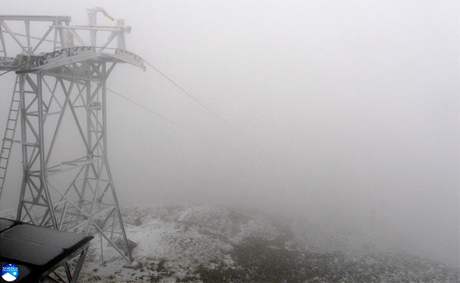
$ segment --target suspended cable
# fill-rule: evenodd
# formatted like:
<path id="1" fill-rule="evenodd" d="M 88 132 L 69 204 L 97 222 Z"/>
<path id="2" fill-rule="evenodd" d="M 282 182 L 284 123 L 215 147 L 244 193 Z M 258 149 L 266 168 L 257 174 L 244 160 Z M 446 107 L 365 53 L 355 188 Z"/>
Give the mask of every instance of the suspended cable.
<path id="1" fill-rule="evenodd" d="M 194 96 L 187 90 L 169 76 L 163 72 L 157 67 L 144 59 L 144 62 L 155 71 L 159 74 L 165 79 L 178 89 L 185 95 L 188 97 L 203 109 L 209 113 L 213 116 L 224 122 L 225 124 L 230 125 L 231 125 L 228 121 L 219 114 L 211 109 L 201 102 L 198 98 Z"/>
<path id="2" fill-rule="evenodd" d="M 145 111 L 155 116 L 156 117 L 161 119 L 171 125 L 178 128 L 181 128 L 178 124 L 161 114 L 150 109 L 139 103 L 120 93 L 109 88 L 107 88 L 108 91 L 120 97 L 134 105 L 141 108 Z"/>
<path id="3" fill-rule="evenodd" d="M 196 97 L 190 93 L 190 92 L 169 76 L 154 65 L 144 59 L 144 62 L 156 72 L 179 90 L 190 99 L 198 105 L 203 109 L 216 118 L 222 121 L 227 125 L 231 125 L 231 123 L 219 114 L 208 107 Z M 53 40 L 47 39 L 43 39 L 39 37 L 34 36 L 30 36 L 30 38 L 47 42 L 54 42 Z M 24 34 L 18 33 L 13 31 L 12 34 L 23 37 L 28 37 Z M 115 48 L 105 47 L 105 49 L 119 49 Z M 103 48 L 97 46 L 95 48 Z M 142 104 L 138 106 L 144 107 Z M 123 98 L 128 99 L 127 96 Z M 7 32 L 5 31 L 2 29 L 3 32 Z M 159 114 L 155 112 L 154 114 Z"/>
<path id="4" fill-rule="evenodd" d="M 14 70 L 7 70 L 7 71 L 0 73 L 0 76 L 2 76 Z"/>

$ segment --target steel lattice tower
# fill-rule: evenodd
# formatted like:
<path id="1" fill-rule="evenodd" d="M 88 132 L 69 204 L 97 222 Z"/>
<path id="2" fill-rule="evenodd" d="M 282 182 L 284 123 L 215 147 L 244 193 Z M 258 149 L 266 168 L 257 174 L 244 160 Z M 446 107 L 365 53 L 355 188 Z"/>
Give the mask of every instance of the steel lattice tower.
<path id="1" fill-rule="evenodd" d="M 145 69 L 142 58 L 125 50 L 125 34 L 131 29 L 118 19 L 115 24 L 102 26 L 96 24 L 97 13 L 101 13 L 113 21 L 102 8 L 88 9 L 89 25 L 75 26 L 70 24 L 70 17 L 54 16 L 32 16 L 0 15 L 0 70 L 16 72 L 16 79 L 0 155 L 0 198 L 4 187 L 7 168 L 14 142 L 21 145 L 23 172 L 17 215 L 18 220 L 24 221 L 61 230 L 97 234 L 129 261 L 131 256 L 107 155 L 107 80 L 117 63 L 127 63 Z M 76 131 L 72 144 L 79 140 L 78 148 L 67 151 L 64 145 L 58 153 L 56 148 L 62 135 L 67 135 L 69 122 Z M 32 36 L 32 32 L 37 32 L 42 28 L 42 36 Z M 15 135 L 18 123 L 20 131 Z"/>

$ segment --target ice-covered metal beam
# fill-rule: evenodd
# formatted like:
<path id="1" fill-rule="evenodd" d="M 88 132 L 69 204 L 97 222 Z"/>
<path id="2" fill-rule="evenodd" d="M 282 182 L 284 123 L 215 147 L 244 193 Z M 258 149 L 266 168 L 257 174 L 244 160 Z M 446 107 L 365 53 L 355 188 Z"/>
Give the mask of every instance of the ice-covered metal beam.
<path id="1" fill-rule="evenodd" d="M 0 20 L 17 21 L 51 21 L 51 22 L 55 21 L 59 21 L 70 22 L 71 18 L 70 16 L 59 16 L 39 15 L 0 15 Z"/>
<path id="2" fill-rule="evenodd" d="M 96 51 L 95 47 L 79 46 L 81 47 L 66 48 L 44 54 L 39 56 L 23 55 L 19 55 L 15 58 L 6 57 L 0 58 L 0 70 L 8 70 L 15 71 L 19 73 L 29 72 L 44 71 L 55 69 L 64 66 L 76 63 L 83 63 L 87 61 L 97 61 L 114 62 L 127 63 L 145 70 L 144 60 L 140 56 L 125 50 L 119 49 L 115 49 L 113 53 Z"/>

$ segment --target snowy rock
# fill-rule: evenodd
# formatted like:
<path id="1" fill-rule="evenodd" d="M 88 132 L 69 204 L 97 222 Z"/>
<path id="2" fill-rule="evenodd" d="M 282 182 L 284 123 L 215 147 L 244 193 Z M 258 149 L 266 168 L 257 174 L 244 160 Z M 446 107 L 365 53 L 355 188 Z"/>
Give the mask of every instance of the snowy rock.
<path id="1" fill-rule="evenodd" d="M 126 209 L 123 213 L 129 238 L 129 247 L 135 260 L 130 266 L 108 245 L 104 246 L 105 265 L 101 266 L 97 256 L 89 256 L 82 273 L 82 282 L 277 282 L 442 282 L 459 282 L 459 272 L 425 260 L 397 255 L 374 254 L 349 256 L 343 253 L 304 248 L 318 245 L 297 233 L 295 237 L 291 230 L 260 214 L 244 214 L 220 207 L 202 206 L 157 206 Z M 118 248 L 125 249 L 123 241 L 116 241 Z M 98 244 L 94 243 L 93 251 L 89 254 L 96 254 Z M 342 236 L 334 235 L 337 239 Z"/>

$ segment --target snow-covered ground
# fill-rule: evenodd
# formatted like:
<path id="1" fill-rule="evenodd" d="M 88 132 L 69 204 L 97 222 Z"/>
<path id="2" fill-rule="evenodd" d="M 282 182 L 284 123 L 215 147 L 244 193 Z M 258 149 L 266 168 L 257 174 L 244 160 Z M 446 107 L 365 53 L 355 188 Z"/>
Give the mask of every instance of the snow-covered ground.
<path id="1" fill-rule="evenodd" d="M 124 211 L 126 229 L 130 240 L 134 241 L 137 245 L 133 252 L 135 263 L 127 268 L 124 259 L 119 258 L 112 248 L 108 247 L 104 248 L 104 257 L 105 263 L 101 265 L 100 255 L 95 252 L 88 259 L 85 267 L 83 279 L 89 282 L 107 281 L 112 282 L 151 282 L 152 278 L 167 280 L 197 278 L 196 269 L 202 265 L 210 267 L 214 264 L 223 262 L 228 267 L 235 265 L 229 253 L 235 245 L 249 237 L 256 237 L 270 240 L 276 238 L 279 233 L 271 223 L 260 217 L 249 217 L 224 208 L 204 206 L 193 206 L 189 207 L 177 206 L 159 207 L 130 208 Z M 95 247 L 99 244 L 98 239 L 94 239 Z"/>
<path id="2" fill-rule="evenodd" d="M 251 213 L 240 213 L 227 208 L 204 206 L 154 206 L 156 207 L 132 208 L 124 210 L 126 226 L 129 238 L 137 244 L 133 251 L 135 262 L 129 266 L 109 247 L 104 249 L 104 264 L 101 264 L 100 255 L 93 251 L 89 256 L 83 271 L 81 282 L 459 282 L 459 272 L 434 262 L 408 256 L 375 254 L 362 255 L 353 257 L 337 252 L 320 252 L 307 249 L 304 241 L 299 241 L 285 223 L 280 224 L 261 214 Z M 97 238 L 93 241 L 95 245 L 99 243 Z"/>

